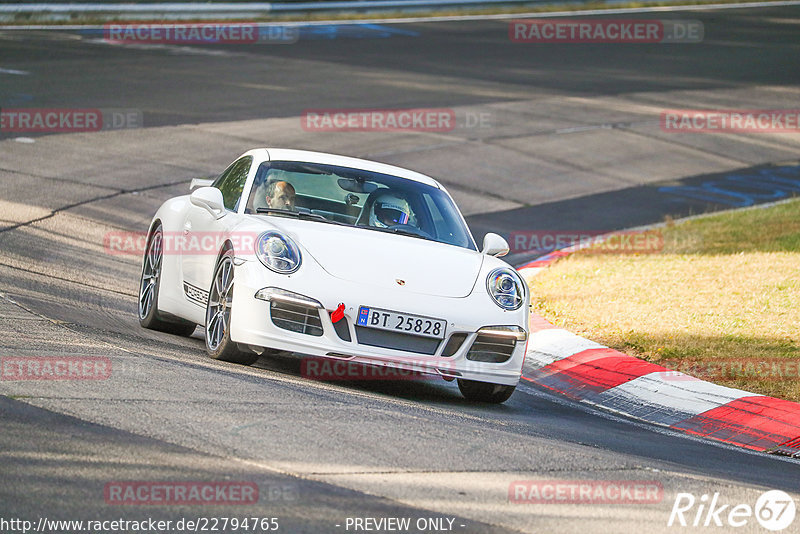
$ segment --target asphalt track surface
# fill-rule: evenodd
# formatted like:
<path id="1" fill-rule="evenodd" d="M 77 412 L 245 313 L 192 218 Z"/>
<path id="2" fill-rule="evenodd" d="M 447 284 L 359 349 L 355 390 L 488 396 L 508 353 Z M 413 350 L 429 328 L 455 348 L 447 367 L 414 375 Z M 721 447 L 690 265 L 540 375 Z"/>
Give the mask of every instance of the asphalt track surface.
<path id="1" fill-rule="evenodd" d="M 111 378 L 93 382 L 0 382 L 0 517 L 34 520 L 251 516 L 280 518 L 282 532 L 346 532 L 346 517 L 452 518 L 458 532 L 730 531 L 725 528 L 666 527 L 676 493 L 719 494 L 723 503 L 753 503 L 764 489 L 782 489 L 798 497 L 798 463 L 685 437 L 584 408 L 523 384 L 504 406 L 482 406 L 464 402 L 454 385 L 435 381 L 318 382 L 301 377 L 298 358 L 263 358 L 250 369 L 208 360 L 200 336 L 182 338 L 140 329 L 135 317 L 139 257 L 104 254 L 103 237 L 108 231 L 142 230 L 162 200 L 186 192 L 189 178 L 214 174 L 248 147 L 270 145 L 320 149 L 401 164 L 442 178 L 468 216 L 475 233 L 539 228 L 600 230 L 659 221 L 665 216 L 733 207 L 730 201 L 708 202 L 659 192 L 661 187 L 722 181 L 732 175 L 758 175 L 758 169 L 796 167 L 798 142 L 792 135 L 671 135 L 657 129 L 658 110 L 673 108 L 791 108 L 798 100 L 799 8 L 670 13 L 669 17 L 704 21 L 706 41 L 693 45 L 518 45 L 509 43 L 503 21 L 389 24 L 358 32 L 339 28 L 286 46 L 155 47 L 111 46 L 76 32 L 0 32 L 0 67 L 29 74 L 0 74 L 0 103 L 3 107 L 120 108 L 141 111 L 145 128 L 43 136 L 5 132 L 0 143 L 1 355 L 111 357 Z M 309 132 L 300 127 L 299 115 L 307 108 L 451 107 L 462 123 L 448 134 Z M 260 501 L 252 506 L 118 506 L 105 503 L 103 487 L 118 480 L 251 481 L 260 487 Z M 614 504 L 510 504 L 507 489 L 514 480 L 655 480 L 665 488 L 662 502 L 637 506 Z M 753 203 L 774 199 L 760 186 L 749 190 Z M 465 121 L 484 112 L 490 125 L 471 128 Z M 765 531 L 752 519 L 740 532 Z"/>

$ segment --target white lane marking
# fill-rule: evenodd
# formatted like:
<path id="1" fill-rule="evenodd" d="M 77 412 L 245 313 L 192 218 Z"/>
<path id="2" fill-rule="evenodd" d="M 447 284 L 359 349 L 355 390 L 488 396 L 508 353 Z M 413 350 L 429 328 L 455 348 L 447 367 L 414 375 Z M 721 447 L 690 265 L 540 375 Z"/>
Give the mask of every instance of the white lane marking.
<path id="1" fill-rule="evenodd" d="M 604 406 L 608 406 L 657 422 L 668 424 L 692 417 L 740 398 L 755 394 L 703 381 L 676 371 L 650 373 L 603 392 L 593 399 L 594 403 Z"/>
<path id="2" fill-rule="evenodd" d="M 587 131 L 591 131 L 601 129 L 613 129 L 615 123 L 609 123 L 607 124 L 594 125 L 586 126 L 579 126 L 567 128 L 559 129 L 554 132 L 557 134 L 561 134 L 578 133 Z"/>
<path id="3" fill-rule="evenodd" d="M 764 7 L 783 7 L 800 5 L 800 0 L 768 1 L 725 4 L 711 4 L 659 6 L 628 8 L 597 9 L 569 11 L 515 13 L 507 14 L 481 15 L 464 15 L 371 19 L 355 19 L 304 21 L 292 21 L 268 23 L 257 23 L 260 27 L 273 25 L 284 26 L 342 25 L 351 24 L 400 24 L 404 23 L 499 20 L 531 18 L 550 18 L 600 15 L 692 11 L 759 8 Z M 0 25 L 0 30 L 42 30 L 57 29 L 69 31 L 74 30 L 103 28 L 103 26 L 91 25 L 41 25 Z"/>
<path id="4" fill-rule="evenodd" d="M 11 69 L 0 68 L 0 74 L 22 75 L 29 75 L 30 73 L 31 72 L 21 70 Z"/>
<path id="5" fill-rule="evenodd" d="M 176 54 L 197 55 L 213 56 L 218 57 L 232 57 L 237 54 L 223 50 L 211 49 L 207 48 L 153 43 L 136 43 L 118 42 L 102 39 L 86 39 L 84 42 L 125 48 L 137 50 L 165 50 Z"/>
<path id="6" fill-rule="evenodd" d="M 588 349 L 605 348 L 605 346 L 590 340 L 583 338 L 564 329 L 555 328 L 535 332 L 531 336 L 526 357 L 526 368 L 531 364 L 535 370 Z"/>

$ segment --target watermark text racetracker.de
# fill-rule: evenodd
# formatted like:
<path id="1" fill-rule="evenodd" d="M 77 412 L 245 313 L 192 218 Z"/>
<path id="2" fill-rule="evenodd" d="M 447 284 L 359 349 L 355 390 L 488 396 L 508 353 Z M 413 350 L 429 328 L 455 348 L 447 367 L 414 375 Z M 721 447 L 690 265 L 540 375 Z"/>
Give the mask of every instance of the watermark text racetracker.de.
<path id="1" fill-rule="evenodd" d="M 128 23 L 107 23 L 103 29 L 103 41 L 115 44 L 164 44 L 187 45 L 220 44 L 294 44 L 299 38 L 299 27 L 290 25 L 205 21 L 194 23 L 146 23 L 142 22 Z"/>
<path id="2" fill-rule="evenodd" d="M 334 108 L 330 109 L 305 109 L 301 116 L 301 127 L 306 131 L 376 132 L 406 131 L 427 132 L 450 132 L 458 128 L 490 128 L 493 124 L 493 113 L 485 111 L 472 111 L 466 110 L 457 112 L 452 108 L 425 108 L 381 109 Z"/>
<path id="3" fill-rule="evenodd" d="M 244 231 L 226 233 L 214 231 L 182 233 L 184 232 L 162 232 L 161 250 L 164 255 L 193 255 L 218 254 L 222 245 L 227 241 L 238 251 L 253 251 L 259 233 Z M 148 233 L 143 231 L 136 232 L 130 231 L 112 231 L 105 234 L 103 240 L 103 248 L 105 253 L 112 255 L 125 255 L 142 256 L 146 251 L 148 240 Z"/>
<path id="4" fill-rule="evenodd" d="M 143 114 L 141 110 L 131 109 L 65 108 L 1 108 L 0 113 L 0 134 L 8 132 L 19 133 L 62 133 L 89 132 L 143 127 Z"/>
<path id="5" fill-rule="evenodd" d="M 663 498 L 663 487 L 660 481 L 653 480 L 517 480 L 510 484 L 508 490 L 508 501 L 513 504 L 653 504 L 660 503 Z"/>
<path id="6" fill-rule="evenodd" d="M 662 131 L 670 133 L 800 133 L 800 109 L 747 109 L 733 110 L 729 109 L 713 110 L 676 110 L 663 110 L 660 115 L 660 126 Z"/>
<path id="7" fill-rule="evenodd" d="M 46 380 L 70 381 L 91 380 L 105 380 L 110 378 L 112 366 L 110 358 L 106 357 L 86 356 L 52 356 L 48 357 L 36 356 L 1 356 L 0 361 L 0 381 L 23 381 Z"/>
<path id="8" fill-rule="evenodd" d="M 87 532 L 95 534 L 102 533 L 116 534 L 122 532 L 167 533 L 202 532 L 218 532 L 222 533 L 237 532 L 271 532 L 280 531 L 280 520 L 276 517 L 245 516 L 237 517 L 207 517 L 199 516 L 169 520 L 149 518 L 137 520 L 130 519 L 78 520 L 53 519 L 42 516 L 35 521 L 25 519 L 0 517 L 0 532 L 25 534 L 33 532 L 44 533 L 52 532 L 57 533 Z"/>
<path id="9" fill-rule="evenodd" d="M 342 380 L 365 381 L 431 380 L 440 378 L 442 374 L 447 375 L 454 371 L 453 362 L 445 360 L 418 359 L 411 357 L 399 358 L 391 365 L 383 365 L 378 362 L 366 362 L 309 356 L 301 359 L 301 374 L 304 378 L 323 381 L 338 381 Z"/>
<path id="10" fill-rule="evenodd" d="M 800 361 L 788 358 L 771 358 L 767 359 L 747 358 L 736 358 L 732 359 L 699 361 L 685 360 L 662 360 L 657 363 L 670 370 L 663 373 L 664 380 L 674 381 L 692 381 L 698 379 L 707 381 L 730 380 L 744 380 L 749 379 L 763 381 L 800 381 Z"/>
<path id="11" fill-rule="evenodd" d="M 613 232 L 594 230 L 524 230 L 512 231 L 509 235 L 510 252 L 515 253 L 533 253 L 544 254 L 557 250 L 564 250 L 572 247 L 592 253 L 623 254 L 649 254 L 661 252 L 664 247 L 664 237 L 658 229 L 642 231 L 625 231 Z"/>
<path id="12" fill-rule="evenodd" d="M 106 504 L 115 505 L 249 505 L 256 504 L 259 500 L 259 487 L 253 482 L 206 482 L 184 481 L 114 481 L 106 484 L 104 488 L 104 496 Z"/>
<path id="13" fill-rule="evenodd" d="M 578 44 L 601 43 L 641 44 L 654 43 L 700 43 L 704 36 L 704 25 L 698 20 L 646 19 L 578 19 L 544 18 L 536 19 L 513 20 L 509 24 L 508 31 L 510 40 L 515 43 L 569 43 Z"/>

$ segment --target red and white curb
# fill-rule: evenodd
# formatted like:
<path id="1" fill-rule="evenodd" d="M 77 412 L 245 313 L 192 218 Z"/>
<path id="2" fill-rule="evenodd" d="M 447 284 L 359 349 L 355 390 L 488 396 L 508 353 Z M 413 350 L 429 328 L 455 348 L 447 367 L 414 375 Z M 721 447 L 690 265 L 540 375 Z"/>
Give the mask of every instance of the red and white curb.
<path id="1" fill-rule="evenodd" d="M 522 379 L 543 388 L 581 402 L 633 418 L 666 427 L 670 429 L 759 451 L 766 451 L 799 439 L 800 435 L 800 404 L 710 383 L 625 354 L 576 335 L 564 329 L 555 327 L 542 317 L 532 313 L 530 319 L 531 334 Z M 559 251 L 519 268 L 520 274 L 527 279 L 560 258 L 569 254 L 572 250 Z"/>

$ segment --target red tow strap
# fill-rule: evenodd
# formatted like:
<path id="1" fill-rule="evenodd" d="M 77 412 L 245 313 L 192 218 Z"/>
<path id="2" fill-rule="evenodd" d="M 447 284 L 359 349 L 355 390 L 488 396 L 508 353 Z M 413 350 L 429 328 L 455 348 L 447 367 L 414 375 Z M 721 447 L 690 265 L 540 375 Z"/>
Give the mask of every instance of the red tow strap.
<path id="1" fill-rule="evenodd" d="M 336 309 L 331 314 L 331 319 L 333 323 L 337 323 L 339 321 L 344 318 L 344 313 L 345 307 L 344 303 L 340 303 Z"/>

